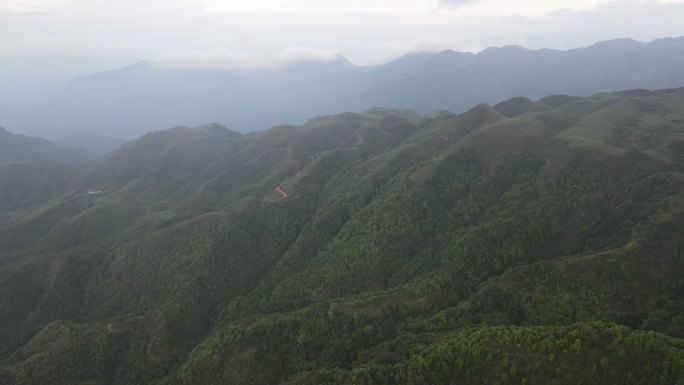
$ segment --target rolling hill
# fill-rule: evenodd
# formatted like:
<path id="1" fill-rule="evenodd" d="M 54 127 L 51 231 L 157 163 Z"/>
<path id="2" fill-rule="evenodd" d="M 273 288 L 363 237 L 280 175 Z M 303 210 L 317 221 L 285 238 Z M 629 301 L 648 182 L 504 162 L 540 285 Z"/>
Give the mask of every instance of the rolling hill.
<path id="1" fill-rule="evenodd" d="M 583 97 L 551 96 L 535 100 L 519 97 L 492 106 L 481 104 L 461 114 L 420 115 L 390 108 L 317 117 L 301 125 L 282 125 L 257 133 L 241 134 L 219 125 L 152 131 L 77 173 L 79 177 L 60 183 L 66 188 L 28 206 L 0 210 L 0 382 L 8 384 L 508 384 L 679 384 L 684 378 L 684 137 L 684 89 L 634 90 Z"/>

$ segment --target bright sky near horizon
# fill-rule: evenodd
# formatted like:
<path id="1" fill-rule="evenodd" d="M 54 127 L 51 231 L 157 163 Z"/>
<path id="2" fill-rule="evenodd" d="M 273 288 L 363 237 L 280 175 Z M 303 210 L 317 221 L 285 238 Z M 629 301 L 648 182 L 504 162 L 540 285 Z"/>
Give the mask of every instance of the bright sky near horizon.
<path id="1" fill-rule="evenodd" d="M 49 61 L 56 64 L 52 75 L 65 77 L 120 66 L 148 57 L 163 65 L 236 68 L 282 64 L 303 59 L 330 60 L 340 53 L 356 64 L 372 64 L 387 61 L 410 51 L 450 49 L 475 52 L 487 47 L 514 44 L 530 48 L 574 48 L 613 38 L 626 37 L 647 41 L 660 37 L 684 35 L 684 0 L 541 0 L 521 1 L 497 0 L 241 0 L 0 0 L 0 69 L 6 77 L 34 76 L 35 69 Z"/>

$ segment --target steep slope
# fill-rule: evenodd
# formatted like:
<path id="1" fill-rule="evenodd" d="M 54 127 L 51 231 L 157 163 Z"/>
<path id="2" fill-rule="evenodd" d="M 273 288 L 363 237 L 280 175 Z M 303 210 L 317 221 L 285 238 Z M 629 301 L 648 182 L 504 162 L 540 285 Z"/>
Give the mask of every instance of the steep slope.
<path id="1" fill-rule="evenodd" d="M 243 132 L 263 129 L 282 123 L 300 124 L 311 116 L 343 111 L 362 111 L 377 106 L 416 110 L 421 113 L 443 110 L 462 112 L 479 103 L 492 103 L 519 96 L 535 99 L 554 94 L 587 96 L 595 93 L 642 87 L 650 89 L 681 87 L 684 83 L 684 38 L 667 38 L 644 43 L 623 39 L 598 43 L 589 47 L 564 51 L 547 49 L 531 50 L 515 46 L 490 48 L 476 54 L 445 51 L 438 53 L 412 53 L 386 64 L 359 68 L 342 57 L 327 63 L 305 62 L 278 69 L 230 71 L 167 68 L 148 61 L 120 69 L 79 78 L 65 85 L 39 105 L 32 106 L 23 113 L 7 112 L 3 124 L 48 136 L 79 130 L 105 136 L 116 134 L 131 139 L 149 130 L 181 124 L 195 126 L 208 121 L 215 121 Z M 51 133 L 39 131 L 47 127 L 51 129 Z"/>
<path id="2" fill-rule="evenodd" d="M 183 127 L 147 134 L 82 173 L 71 194 L 56 195 L 39 207 L 13 213 L 0 232 L 1 381 L 10 384 L 87 383 L 99 384 L 417 384 L 440 383 L 674 384 L 684 378 L 684 254 L 684 152 L 684 89 L 655 91 L 637 90 L 579 98 L 555 96 L 534 101 L 515 99 L 493 107 L 481 104 L 463 114 L 421 116 L 384 109 L 316 118 L 300 126 L 282 126 L 244 136 L 218 126 L 190 129 Z"/>

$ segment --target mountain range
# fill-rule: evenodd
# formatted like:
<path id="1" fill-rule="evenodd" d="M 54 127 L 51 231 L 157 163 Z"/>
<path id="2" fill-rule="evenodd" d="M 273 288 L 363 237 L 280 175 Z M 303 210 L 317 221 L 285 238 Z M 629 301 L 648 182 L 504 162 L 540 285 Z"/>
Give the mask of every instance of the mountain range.
<path id="1" fill-rule="evenodd" d="M 380 108 L 318 117 L 299 125 L 282 125 L 246 135 L 217 124 L 154 131 L 126 144 L 101 160 L 74 163 L 55 152 L 52 163 L 15 153 L 0 162 L 0 182 L 4 193 L 17 167 L 32 167 L 19 193 L 0 201 L 0 384 L 300 384 L 680 384 L 684 374 L 684 88 L 653 91 L 643 89 L 579 96 L 516 97 L 494 105 L 480 104 L 460 114 L 444 112 L 421 115 L 399 109 Z M 52 146 L 41 140 L 29 140 L 25 152 Z M 58 178 L 52 170 L 59 165 L 70 178 Z M 507 48 L 479 55 L 507 54 Z M 410 58 L 441 58 L 445 54 Z"/>
<path id="2" fill-rule="evenodd" d="M 76 79 L 29 105 L 0 107 L 0 124 L 17 131 L 55 138 L 76 131 L 105 136 L 136 138 L 151 129 L 160 129 L 180 124 L 194 126 L 216 121 L 239 132 L 258 131 L 282 123 L 302 124 L 311 116 L 347 111 L 360 112 L 376 106 L 414 110 L 422 114 L 443 110 L 460 113 L 479 103 L 492 103 L 518 96 L 535 99 L 554 94 L 583 96 L 632 88 L 654 89 L 684 86 L 684 38 L 664 38 L 645 43 L 624 39 L 601 42 L 589 47 L 564 51 L 548 49 L 532 50 L 514 46 L 486 49 L 476 54 L 447 51 L 436 53 L 412 53 L 386 64 L 373 66 L 356 66 L 340 56 L 332 62 L 303 62 L 279 68 L 244 70 L 197 69 L 165 67 L 148 60 L 127 67 Z"/>

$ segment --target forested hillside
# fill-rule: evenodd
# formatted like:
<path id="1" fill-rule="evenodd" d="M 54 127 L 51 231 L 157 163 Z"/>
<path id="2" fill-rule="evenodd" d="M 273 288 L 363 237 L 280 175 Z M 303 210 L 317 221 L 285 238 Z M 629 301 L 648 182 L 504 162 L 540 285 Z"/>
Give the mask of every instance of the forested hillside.
<path id="1" fill-rule="evenodd" d="M 0 201 L 0 384 L 253 384 L 684 384 L 684 89 L 653 91 L 635 90 L 585 97 L 550 96 L 536 101 L 518 97 L 493 106 L 480 105 L 460 115 L 440 114 L 422 116 L 387 108 L 315 118 L 300 126 L 280 126 L 245 136 L 217 125 L 156 131 L 125 145 L 102 161 L 72 168 L 75 179 L 45 179 L 25 187 L 26 194 L 41 190 L 40 199 Z"/>

